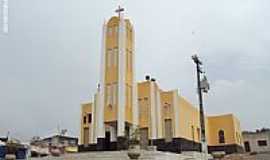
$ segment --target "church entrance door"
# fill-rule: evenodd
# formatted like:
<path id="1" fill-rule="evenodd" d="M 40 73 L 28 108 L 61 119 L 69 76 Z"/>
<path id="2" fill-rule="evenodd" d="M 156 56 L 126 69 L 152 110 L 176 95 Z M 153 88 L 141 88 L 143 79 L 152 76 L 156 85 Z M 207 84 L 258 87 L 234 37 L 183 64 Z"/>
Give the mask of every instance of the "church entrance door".
<path id="1" fill-rule="evenodd" d="M 167 142 L 171 142 L 172 140 L 172 134 L 173 136 L 172 129 L 172 120 L 170 119 L 166 119 L 165 122 L 165 141 Z"/>
<path id="2" fill-rule="evenodd" d="M 110 138 L 111 136 L 109 131 L 106 131 L 105 134 L 105 150 L 110 150 Z"/>
<path id="3" fill-rule="evenodd" d="M 84 132 L 83 135 L 84 133 L 83 141 L 84 145 L 88 145 L 89 143 L 89 128 L 84 128 Z"/>
<path id="4" fill-rule="evenodd" d="M 147 149 L 148 143 L 149 143 L 148 140 L 148 128 L 141 128 L 140 131 L 140 141 L 141 149 Z"/>

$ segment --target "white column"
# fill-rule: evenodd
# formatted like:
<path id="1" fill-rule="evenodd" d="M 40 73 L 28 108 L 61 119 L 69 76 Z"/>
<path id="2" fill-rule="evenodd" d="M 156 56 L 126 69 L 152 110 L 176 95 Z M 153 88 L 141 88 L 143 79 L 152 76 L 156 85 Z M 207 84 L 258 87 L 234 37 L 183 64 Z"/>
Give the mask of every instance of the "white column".
<path id="1" fill-rule="evenodd" d="M 105 62 L 106 45 L 105 47 L 106 39 L 106 31 L 107 29 L 106 22 L 104 22 L 103 29 L 102 41 L 101 56 L 100 76 L 100 91 L 98 95 L 99 95 L 97 99 L 98 99 L 97 104 L 98 102 L 97 109 L 97 137 L 99 138 L 103 138 L 105 137 L 105 133 L 104 116 L 104 100 L 105 80 L 105 74 L 106 68 L 105 64 L 106 60 Z"/>
<path id="2" fill-rule="evenodd" d="M 120 16 L 119 33 L 118 31 L 119 36 L 117 37 L 119 37 L 118 41 L 119 53 L 118 76 L 119 74 L 118 81 L 118 104 L 117 123 L 117 136 L 125 136 L 125 110 L 126 104 L 125 100 L 126 96 L 125 89 L 126 91 L 126 79 L 125 81 L 126 75 L 126 63 L 125 65 L 126 57 L 126 47 L 125 43 L 126 39 L 125 23 L 123 15 L 123 13 L 121 13 Z"/>
<path id="3" fill-rule="evenodd" d="M 156 117 L 157 121 L 156 119 L 157 123 L 157 138 L 163 138 L 162 135 L 162 123 L 161 108 L 160 93 L 159 89 L 157 87 L 156 96 L 156 113 L 157 113 Z"/>
<path id="4" fill-rule="evenodd" d="M 174 90 L 173 93 L 173 105 L 174 121 L 174 130 L 173 128 L 174 133 L 174 137 L 178 137 L 180 136 L 179 131 L 179 126 L 180 128 L 179 123 L 179 102 L 178 104 L 179 99 L 178 94 L 178 90 Z"/>
<path id="5" fill-rule="evenodd" d="M 84 130 L 84 125 L 83 120 L 84 116 L 83 111 L 82 104 L 80 105 L 81 107 L 81 111 L 80 115 L 81 113 L 80 118 L 81 116 L 80 121 L 80 132 L 81 130 L 80 134 L 79 141 L 80 144 L 84 144 L 84 133 L 85 135 Z"/>
<path id="6" fill-rule="evenodd" d="M 98 123 L 97 119 L 98 121 L 97 116 L 97 107 L 99 107 L 98 105 L 99 91 L 99 89 L 95 95 L 94 100 L 94 105 L 92 113 L 93 113 L 92 116 L 93 121 L 92 119 L 93 126 L 92 131 L 93 129 L 93 142 L 91 143 L 97 143 L 97 121 Z"/>
<path id="7" fill-rule="evenodd" d="M 95 114 L 95 104 L 96 106 L 95 102 L 96 104 L 95 100 L 96 94 L 94 97 L 94 102 L 92 104 L 92 114 L 91 112 L 92 118 L 91 116 L 92 120 L 91 123 L 89 125 L 90 133 L 89 131 L 90 135 L 89 140 L 90 143 L 94 143 L 95 126 L 94 127 L 95 123 L 95 118 L 94 120 Z"/>
<path id="8" fill-rule="evenodd" d="M 133 89 L 132 87 L 133 94 L 132 101 L 133 99 L 132 105 L 133 119 L 133 123 L 136 128 L 139 124 L 139 120 L 138 105 L 137 90 L 136 75 L 135 58 L 135 32 L 133 26 L 132 27 L 132 64 L 133 80 L 132 85 Z"/>
<path id="9" fill-rule="evenodd" d="M 156 105 L 155 90 L 155 82 L 150 81 L 150 108 L 151 108 L 150 110 L 151 114 L 150 112 L 151 116 L 150 114 L 151 118 L 149 119 L 151 119 L 150 123 L 152 124 L 150 124 L 151 128 L 151 139 L 156 139 L 157 137 L 157 131 L 156 127 L 157 129 L 156 120 Z"/>

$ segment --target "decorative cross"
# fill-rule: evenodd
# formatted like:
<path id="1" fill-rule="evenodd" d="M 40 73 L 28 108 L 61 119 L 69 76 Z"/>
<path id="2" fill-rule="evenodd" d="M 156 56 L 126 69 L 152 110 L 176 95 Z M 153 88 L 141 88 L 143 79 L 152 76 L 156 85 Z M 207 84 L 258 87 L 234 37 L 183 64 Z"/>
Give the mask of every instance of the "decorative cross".
<path id="1" fill-rule="evenodd" d="M 114 11 L 119 14 L 118 15 L 120 18 L 120 13 L 124 11 L 124 8 L 120 8 L 122 7 L 120 6 L 117 7 L 119 8 Z"/>

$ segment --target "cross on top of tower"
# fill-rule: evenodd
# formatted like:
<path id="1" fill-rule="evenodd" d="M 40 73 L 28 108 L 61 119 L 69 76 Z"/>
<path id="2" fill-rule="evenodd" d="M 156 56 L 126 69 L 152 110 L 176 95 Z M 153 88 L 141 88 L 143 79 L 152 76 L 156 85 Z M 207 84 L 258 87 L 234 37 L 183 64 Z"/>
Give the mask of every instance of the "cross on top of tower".
<path id="1" fill-rule="evenodd" d="M 124 8 L 122 8 L 119 4 L 118 9 L 115 10 L 116 14 L 117 12 L 120 19 L 120 17 L 121 12 L 125 11 L 124 10 Z"/>

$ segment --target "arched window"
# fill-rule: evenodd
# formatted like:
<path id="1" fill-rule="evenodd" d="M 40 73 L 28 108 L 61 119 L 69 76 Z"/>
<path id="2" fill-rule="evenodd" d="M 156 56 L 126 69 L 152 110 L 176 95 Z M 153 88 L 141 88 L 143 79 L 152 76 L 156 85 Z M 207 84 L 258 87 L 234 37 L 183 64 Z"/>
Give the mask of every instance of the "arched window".
<path id="1" fill-rule="evenodd" d="M 219 139 L 219 143 L 225 143 L 225 138 L 224 131 L 223 130 L 219 130 L 218 135 Z"/>

